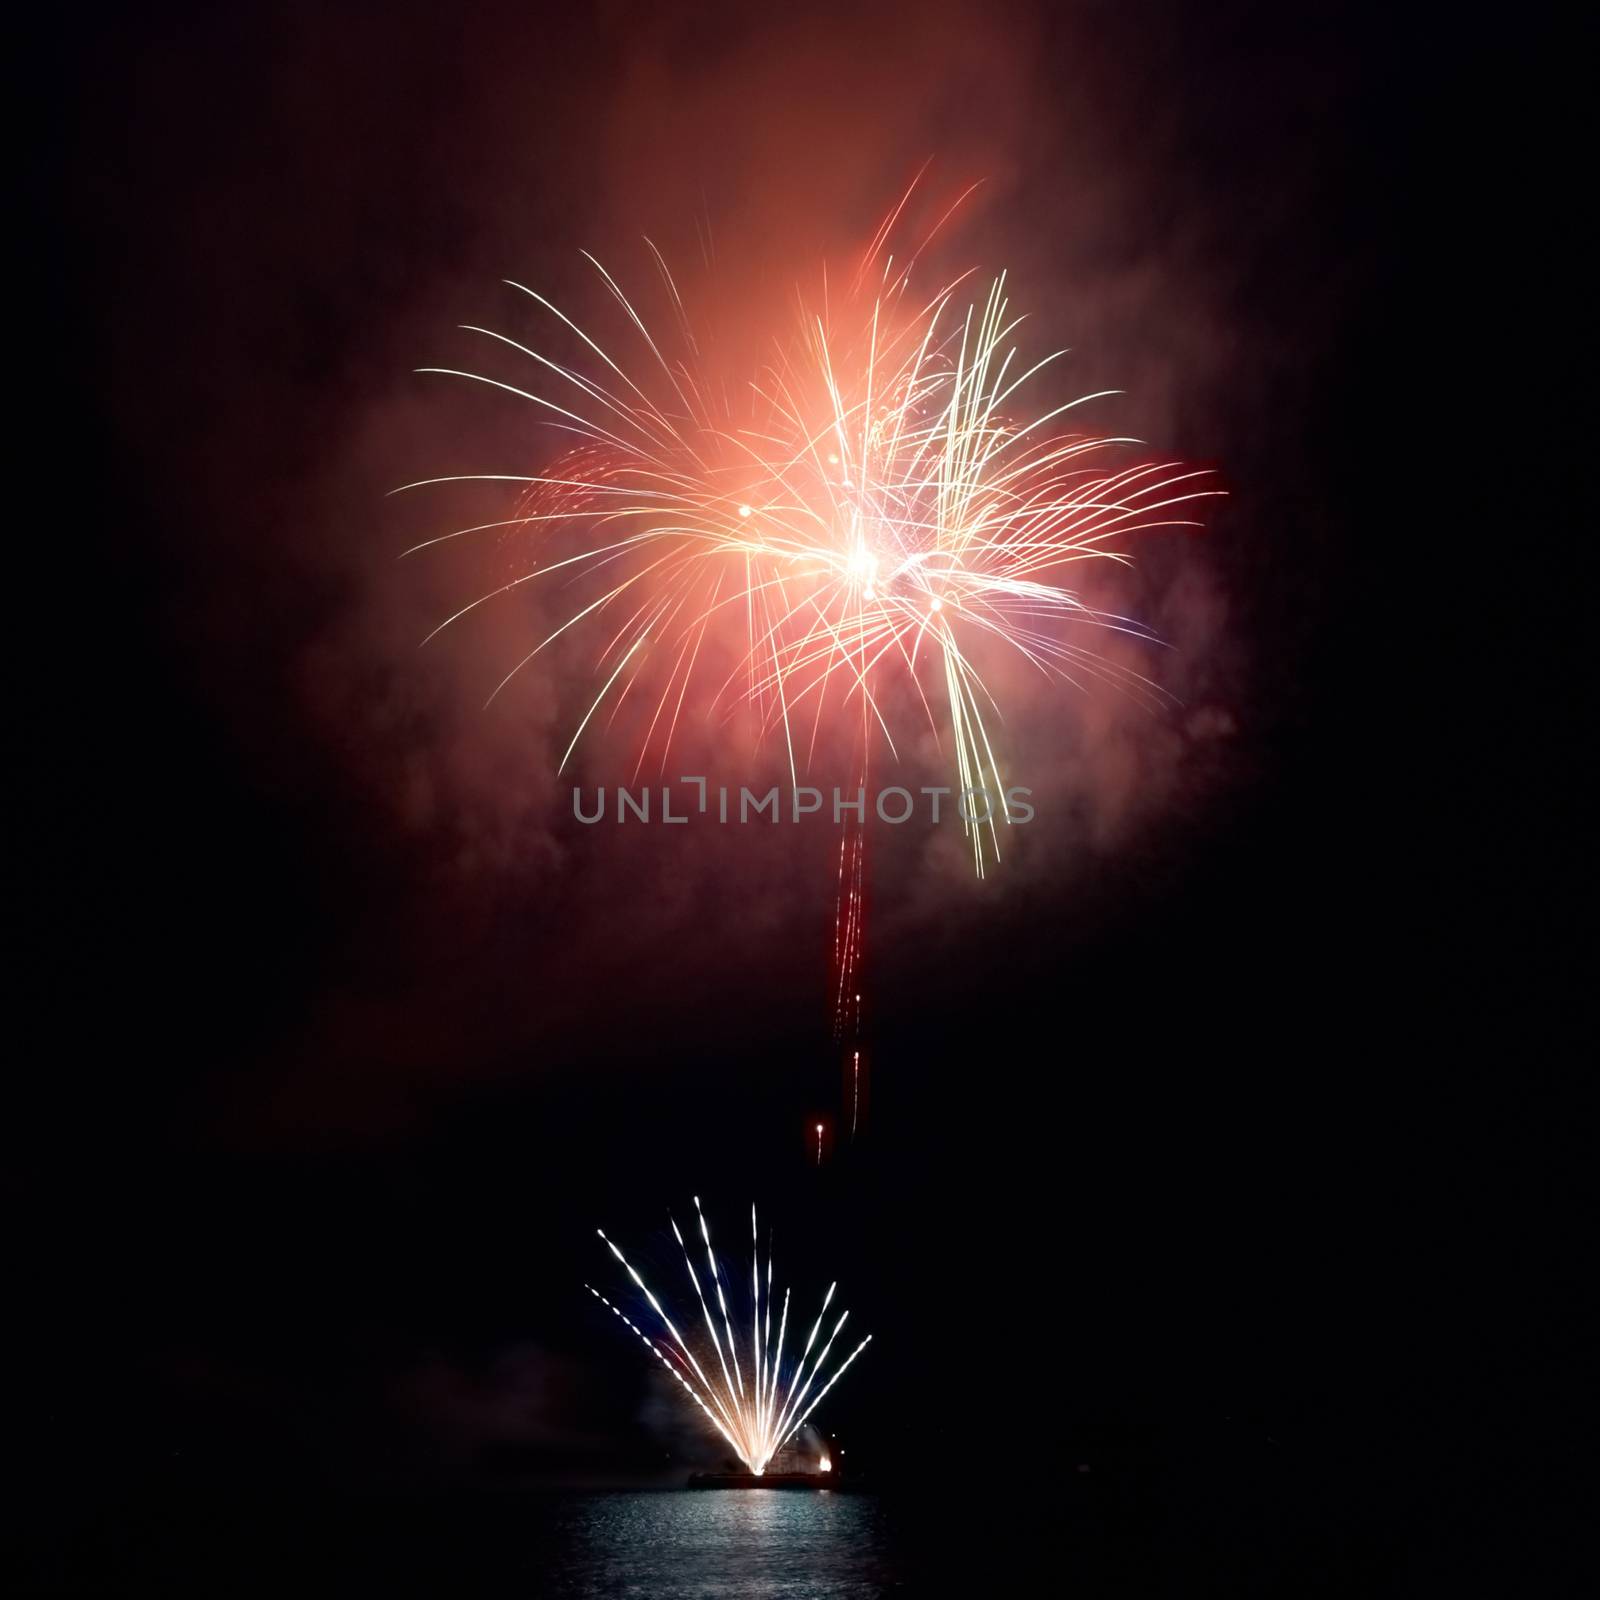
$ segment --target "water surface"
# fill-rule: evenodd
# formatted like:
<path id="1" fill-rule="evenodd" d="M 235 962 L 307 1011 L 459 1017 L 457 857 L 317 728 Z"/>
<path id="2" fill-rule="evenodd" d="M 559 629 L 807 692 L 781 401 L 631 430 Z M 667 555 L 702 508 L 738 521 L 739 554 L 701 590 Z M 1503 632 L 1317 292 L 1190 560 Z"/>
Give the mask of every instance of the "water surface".
<path id="1" fill-rule="evenodd" d="M 617 1492 L 559 1496 L 546 1536 L 550 1559 L 543 1593 L 559 1597 L 637 1597 L 641 1600 L 718 1600 L 819 1600 L 857 1600 L 893 1592 L 883 1514 L 876 1496 L 830 1492 L 764 1491 Z"/>

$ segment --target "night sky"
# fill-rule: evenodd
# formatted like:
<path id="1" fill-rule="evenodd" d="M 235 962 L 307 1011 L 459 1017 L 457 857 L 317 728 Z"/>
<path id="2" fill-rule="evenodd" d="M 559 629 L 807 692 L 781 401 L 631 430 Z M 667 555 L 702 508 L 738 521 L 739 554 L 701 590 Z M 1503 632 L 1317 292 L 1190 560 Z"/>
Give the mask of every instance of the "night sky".
<path id="1" fill-rule="evenodd" d="M 1570 1502 L 1553 1450 L 1576 1374 L 1586 925 L 1571 905 L 1588 837 L 1572 801 L 1586 727 L 1564 656 L 1586 500 L 1567 498 L 1555 390 L 1567 265 L 1550 196 L 1573 122 L 1539 37 L 1471 38 L 1427 7 L 1199 5 L 655 7 L 252 5 L 79 13 L 38 37 L 28 183 L 44 214 L 12 382 L 43 440 L 12 456 L 27 510 L 16 522 L 21 906 L 8 1159 L 22 1490 L 33 1576 L 65 1590 L 144 1570 L 176 1585 L 273 1527 L 268 1574 L 426 1569 L 448 1520 L 529 1487 L 677 1481 L 707 1450 L 581 1285 L 607 1269 L 592 1228 L 659 1244 L 667 1204 L 764 1205 L 800 1283 L 838 1275 L 876 1342 L 826 1412 L 860 1463 L 932 1530 L 959 1489 L 967 1533 L 949 1561 L 998 1593 L 1036 1557 L 1147 1593 L 1408 1593 L 1520 1558 L 1483 1532 L 1479 1497 L 1557 1526 Z M 708 228 L 730 281 L 772 282 L 796 256 L 846 258 L 929 158 L 930 195 L 986 180 L 941 262 L 1009 271 L 1042 341 L 1071 345 L 1071 387 L 1125 389 L 1095 419 L 1214 470 L 1228 493 L 1198 533 L 1153 536 L 1120 597 L 1162 633 L 1173 713 L 1051 695 L 1009 729 L 1045 797 L 1026 850 L 979 889 L 921 835 L 884 844 L 868 936 L 871 1119 L 860 1144 L 808 1166 L 804 1129 L 839 1106 L 826 1003 L 830 840 L 578 829 L 553 771 L 576 705 L 569 662 L 482 710 L 530 623 L 511 609 L 422 652 L 415 644 L 484 570 L 396 558 L 452 509 L 385 498 L 399 482 L 528 456 L 517 412 L 412 373 L 463 357 L 459 323 L 507 321 L 507 276 L 584 303 L 583 248 L 639 277 L 643 235 L 691 263 Z M 991 1469 L 980 1484 L 926 1483 L 956 1458 Z M 463 1588 L 493 1569 L 494 1537 L 474 1535 Z M 628 775 L 601 743 L 580 775 L 592 785 Z"/>

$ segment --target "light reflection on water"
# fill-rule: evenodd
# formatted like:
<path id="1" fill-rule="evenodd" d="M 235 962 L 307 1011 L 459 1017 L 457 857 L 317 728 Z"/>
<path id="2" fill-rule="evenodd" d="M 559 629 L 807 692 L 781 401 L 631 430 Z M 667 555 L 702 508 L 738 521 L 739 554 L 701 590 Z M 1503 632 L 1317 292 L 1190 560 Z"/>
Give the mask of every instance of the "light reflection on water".
<path id="1" fill-rule="evenodd" d="M 573 1496 L 564 1502 L 557 1560 L 542 1592 L 561 1597 L 640 1600 L 852 1600 L 892 1593 L 882 1515 L 876 1497 L 832 1492 L 758 1491 L 680 1491 L 676 1492 L 621 1492 Z"/>

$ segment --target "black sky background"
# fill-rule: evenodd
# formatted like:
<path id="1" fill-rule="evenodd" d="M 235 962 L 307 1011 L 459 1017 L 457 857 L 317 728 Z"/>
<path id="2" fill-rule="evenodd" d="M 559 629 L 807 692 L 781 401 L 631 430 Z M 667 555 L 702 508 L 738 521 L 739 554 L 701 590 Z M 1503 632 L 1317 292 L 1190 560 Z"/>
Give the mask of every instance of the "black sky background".
<path id="1" fill-rule="evenodd" d="M 800 1282 L 836 1272 L 878 1340 L 830 1418 L 862 1462 L 899 1493 L 957 1455 L 1002 1476 L 961 1490 L 962 1557 L 1139 1576 L 1146 1592 L 1410 1592 L 1522 1559 L 1477 1518 L 1484 1499 L 1558 1527 L 1570 1509 L 1557 1455 L 1576 1375 L 1585 967 L 1570 899 L 1588 844 L 1571 801 L 1586 725 L 1568 687 L 1560 611 L 1582 518 L 1558 488 L 1561 230 L 1528 153 L 1566 147 L 1570 100 L 1506 86 L 1549 63 L 1541 37 L 1472 38 L 1427 9 L 1166 5 L 1024 13 L 1036 97 L 1017 122 L 1046 132 L 999 184 L 1047 264 L 1072 248 L 1197 276 L 1195 323 L 1229 330 L 1210 383 L 1162 397 L 1161 442 L 1226 474 L 1204 559 L 1228 617 L 1204 690 L 1237 726 L 1218 772 L 1094 859 L 980 913 L 974 941 L 923 929 L 913 950 L 874 951 L 871 1138 L 814 1172 L 801 1133 L 835 1089 L 816 980 L 714 934 L 740 889 L 714 875 L 661 913 L 557 880 L 461 874 L 444 831 L 407 831 L 374 795 L 398 782 L 397 733 L 339 724 L 340 649 L 369 569 L 317 553 L 342 508 L 379 542 L 354 444 L 473 276 L 493 277 L 506 217 L 525 216 L 515 248 L 569 253 L 609 210 L 586 167 L 641 20 L 625 7 L 547 18 L 523 8 L 158 7 L 85 19 L 40 42 L 35 183 L 59 235 L 17 317 L 40 347 L 25 383 L 48 436 L 19 475 L 48 481 L 13 536 L 32 577 L 12 590 L 22 621 L 22 1018 L 9 1156 L 23 1495 L 37 1577 L 203 1568 L 176 1527 L 203 1505 L 216 1551 L 271 1529 L 272 1562 L 446 1560 L 435 1520 L 362 1522 L 375 1506 L 474 1502 L 522 1485 L 674 1480 L 697 1447 L 579 1286 L 600 1269 L 593 1224 L 643 1242 L 690 1193 L 770 1210 Z M 1113 152 L 1095 247 L 1048 200 L 1087 127 Z M 552 968 L 556 918 L 642 926 L 652 970 L 618 976 L 587 944 Z M 730 37 L 758 55 L 764 24 L 715 8 L 656 34 L 669 71 Z M 911 1546 L 950 1537 L 948 1482 L 910 1502 Z M 926 110 L 872 152 L 899 183 Z M 959 14 L 919 70 L 965 53 Z M 480 1530 L 454 1579 L 492 1567 Z M 855 204 L 889 179 L 841 178 Z"/>

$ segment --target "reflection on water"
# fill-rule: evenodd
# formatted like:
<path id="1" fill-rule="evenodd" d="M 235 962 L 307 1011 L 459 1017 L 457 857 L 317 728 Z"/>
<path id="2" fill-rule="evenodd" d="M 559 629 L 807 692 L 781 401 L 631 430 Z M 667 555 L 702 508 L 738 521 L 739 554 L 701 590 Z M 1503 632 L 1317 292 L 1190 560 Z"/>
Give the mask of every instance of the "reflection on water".
<path id="1" fill-rule="evenodd" d="M 677 1491 L 598 1494 L 564 1497 L 555 1560 L 541 1592 L 560 1597 L 637 1597 L 641 1600 L 702 1600 L 725 1596 L 732 1600 L 849 1600 L 882 1595 L 892 1589 L 879 1502 L 872 1496 L 824 1492 L 764 1491 Z"/>

